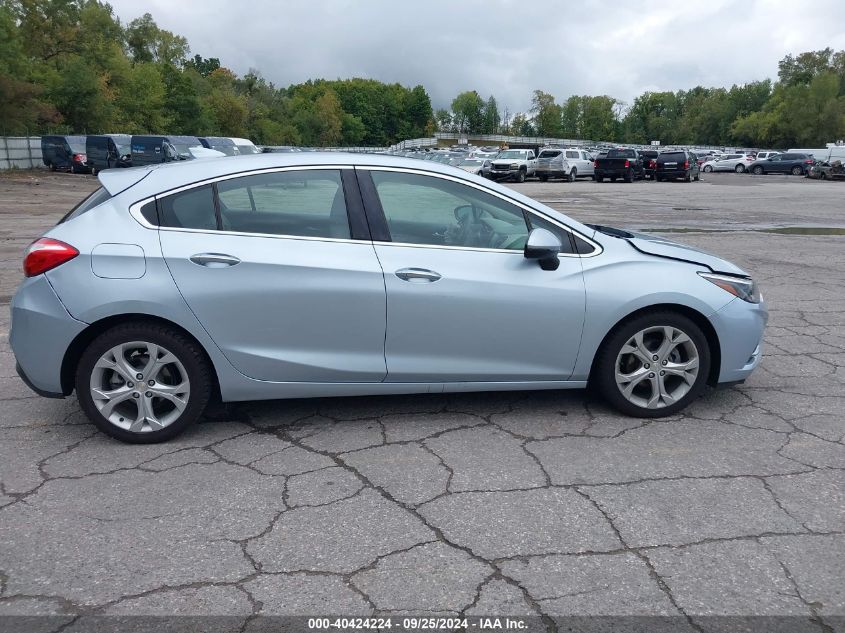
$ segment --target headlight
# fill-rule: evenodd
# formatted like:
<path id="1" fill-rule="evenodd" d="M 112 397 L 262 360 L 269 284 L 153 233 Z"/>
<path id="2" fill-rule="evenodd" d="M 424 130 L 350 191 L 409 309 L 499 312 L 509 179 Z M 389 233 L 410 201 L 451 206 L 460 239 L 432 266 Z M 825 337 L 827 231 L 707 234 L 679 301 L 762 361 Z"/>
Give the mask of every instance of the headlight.
<path id="1" fill-rule="evenodd" d="M 701 277 L 707 280 L 733 295 L 741 299 L 750 303 L 759 303 L 762 297 L 756 282 L 749 278 L 729 276 L 729 275 L 698 272 Z"/>

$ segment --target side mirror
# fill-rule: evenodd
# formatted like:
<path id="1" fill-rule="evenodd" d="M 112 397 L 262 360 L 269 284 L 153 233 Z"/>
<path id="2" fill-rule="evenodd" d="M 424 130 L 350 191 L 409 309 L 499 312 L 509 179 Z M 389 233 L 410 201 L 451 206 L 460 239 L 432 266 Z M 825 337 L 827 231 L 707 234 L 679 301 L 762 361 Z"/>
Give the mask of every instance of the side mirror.
<path id="1" fill-rule="evenodd" d="M 544 270 L 556 270 L 559 266 L 558 254 L 562 251 L 562 244 L 559 238 L 549 230 L 541 228 L 535 228 L 529 233 L 524 251 L 524 257 L 528 259 L 535 259 L 539 261 L 540 267 Z"/>

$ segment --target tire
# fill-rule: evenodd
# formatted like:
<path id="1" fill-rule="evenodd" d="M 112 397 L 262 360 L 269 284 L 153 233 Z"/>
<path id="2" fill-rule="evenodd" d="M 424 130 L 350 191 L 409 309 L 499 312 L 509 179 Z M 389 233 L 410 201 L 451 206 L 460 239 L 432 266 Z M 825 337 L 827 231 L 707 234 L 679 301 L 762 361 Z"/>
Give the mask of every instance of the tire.
<path id="1" fill-rule="evenodd" d="M 699 396 L 705 387 L 710 369 L 710 349 L 704 334 L 694 322 L 685 316 L 672 311 L 658 311 L 644 314 L 624 322 L 615 328 L 608 336 L 597 354 L 591 378 L 606 401 L 620 412 L 630 416 L 648 418 L 664 417 L 675 414 Z M 667 342 L 666 331 L 671 332 L 673 342 L 684 335 L 684 340 L 669 347 L 661 359 L 660 341 Z M 644 333 L 641 347 L 627 344 L 635 342 L 635 335 Z M 642 361 L 642 357 L 651 358 L 649 364 Z M 628 397 L 622 393 L 627 387 L 629 391 Z M 624 378 L 637 375 L 634 380 Z M 625 349 L 632 350 L 627 355 Z"/>
<path id="2" fill-rule="evenodd" d="M 78 363 L 75 385 L 81 407 L 90 420 L 103 432 L 120 441 L 137 444 L 156 443 L 171 439 L 183 431 L 201 416 L 211 396 L 212 386 L 211 368 L 202 348 L 177 330 L 167 326 L 141 321 L 116 326 L 97 336 L 84 351 Z M 158 361 L 147 377 L 142 375 L 153 351 Z M 100 394 L 118 392 L 111 407 L 112 398 L 94 398 L 93 390 Z M 145 384 L 140 388 L 140 381 L 147 382 L 152 375 L 153 385 Z M 122 362 L 123 371 L 115 369 Z M 131 381 L 133 371 L 137 372 Z"/>
<path id="3" fill-rule="evenodd" d="M 616 182 L 617 178 L 616 176 L 611 176 L 610 179 L 611 182 Z"/>
<path id="4" fill-rule="evenodd" d="M 735 172 L 738 173 L 745 173 L 746 169 L 744 165 L 740 164 L 737 164 L 735 168 Z"/>
<path id="5" fill-rule="evenodd" d="M 569 173 L 567 176 L 567 182 L 571 183 L 576 181 L 577 177 L 577 168 L 573 168 Z"/>
<path id="6" fill-rule="evenodd" d="M 792 175 L 798 176 L 803 175 L 804 171 L 802 167 L 795 165 L 791 170 Z"/>
<path id="7" fill-rule="evenodd" d="M 595 174 L 593 178 L 595 182 L 601 183 L 604 181 L 604 177 L 602 176 L 596 175 Z"/>
<path id="8" fill-rule="evenodd" d="M 764 174 L 764 170 L 762 166 L 755 166 L 752 171 L 753 174 L 758 175 L 762 175 Z"/>
<path id="9" fill-rule="evenodd" d="M 92 167 L 91 170 L 91 174 L 96 177 L 98 171 L 96 167 Z"/>
<path id="10" fill-rule="evenodd" d="M 515 181 L 518 183 L 522 183 L 525 181 L 526 177 L 526 171 L 522 169 L 520 169 L 515 177 Z"/>
<path id="11" fill-rule="evenodd" d="M 692 178 L 690 173 L 687 173 L 684 178 L 684 181 L 688 183 L 692 181 Z"/>
<path id="12" fill-rule="evenodd" d="M 49 169 L 52 173 L 53 172 L 57 171 L 57 168 L 55 164 L 51 163 L 49 165 Z"/>
<path id="13" fill-rule="evenodd" d="M 548 180 L 548 176 L 546 175 L 539 175 L 538 178 L 541 182 L 547 182 Z"/>
<path id="14" fill-rule="evenodd" d="M 714 172 L 713 171 L 713 167 L 710 165 L 708 165 L 703 167 L 703 171 L 706 173 Z"/>
<path id="15" fill-rule="evenodd" d="M 656 182 L 663 182 L 665 178 L 656 176 L 655 178 Z"/>
<path id="16" fill-rule="evenodd" d="M 629 169 L 623 178 L 624 182 L 628 183 L 632 183 L 634 179 L 634 175 L 633 171 Z"/>

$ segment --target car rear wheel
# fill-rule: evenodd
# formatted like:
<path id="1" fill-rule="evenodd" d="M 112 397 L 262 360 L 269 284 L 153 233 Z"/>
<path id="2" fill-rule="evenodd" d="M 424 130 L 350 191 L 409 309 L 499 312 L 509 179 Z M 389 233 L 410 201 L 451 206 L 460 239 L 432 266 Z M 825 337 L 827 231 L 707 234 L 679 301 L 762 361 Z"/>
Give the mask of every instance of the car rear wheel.
<path id="1" fill-rule="evenodd" d="M 168 440 L 181 432 L 201 416 L 209 400 L 211 392 L 211 378 L 210 369 L 204 353 L 196 344 L 174 329 L 156 324 L 139 322 L 114 327 L 95 338 L 81 356 L 77 369 L 76 390 L 83 411 L 101 431 L 119 440 L 130 443 L 154 443 Z"/>
<path id="2" fill-rule="evenodd" d="M 709 165 L 703 167 L 703 171 L 709 173 L 713 171 L 713 167 Z"/>
<path id="3" fill-rule="evenodd" d="M 755 166 L 752 171 L 756 175 L 763 175 L 764 173 L 762 166 Z"/>
<path id="4" fill-rule="evenodd" d="M 548 176 L 546 175 L 539 175 L 538 177 L 541 182 L 547 182 L 548 180 Z"/>
<path id="5" fill-rule="evenodd" d="M 600 183 L 604 181 L 604 177 L 602 176 L 596 175 L 595 174 L 593 178 L 595 182 L 599 182 Z"/>
<path id="6" fill-rule="evenodd" d="M 577 168 L 573 168 L 569 173 L 567 177 L 567 181 L 571 183 L 576 181 L 577 175 Z"/>
<path id="7" fill-rule="evenodd" d="M 736 165 L 735 170 L 736 173 L 744 173 L 746 170 L 745 166 L 741 164 L 737 164 L 739 165 Z"/>
<path id="8" fill-rule="evenodd" d="M 803 168 L 799 166 L 795 165 L 791 170 L 791 173 L 794 175 L 799 176 L 803 174 Z"/>
<path id="9" fill-rule="evenodd" d="M 674 312 L 655 312 L 634 318 L 618 327 L 605 342 L 598 355 L 593 376 L 601 393 L 607 402 L 622 413 L 638 417 L 664 417 L 678 412 L 699 396 L 705 386 L 710 368 L 710 352 L 706 339 L 700 328 L 689 318 Z"/>

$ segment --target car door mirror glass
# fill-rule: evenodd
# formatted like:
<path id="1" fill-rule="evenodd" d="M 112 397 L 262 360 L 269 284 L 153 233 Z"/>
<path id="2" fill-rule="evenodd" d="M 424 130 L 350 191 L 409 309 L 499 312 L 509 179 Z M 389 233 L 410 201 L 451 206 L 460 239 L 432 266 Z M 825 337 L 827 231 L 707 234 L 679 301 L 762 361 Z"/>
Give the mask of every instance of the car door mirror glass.
<path id="1" fill-rule="evenodd" d="M 540 228 L 533 228 L 529 234 L 526 243 L 524 251 L 524 257 L 528 259 L 537 259 L 543 270 L 556 270 L 559 265 L 558 255 L 562 250 L 562 244 L 558 236 L 546 229 Z"/>

